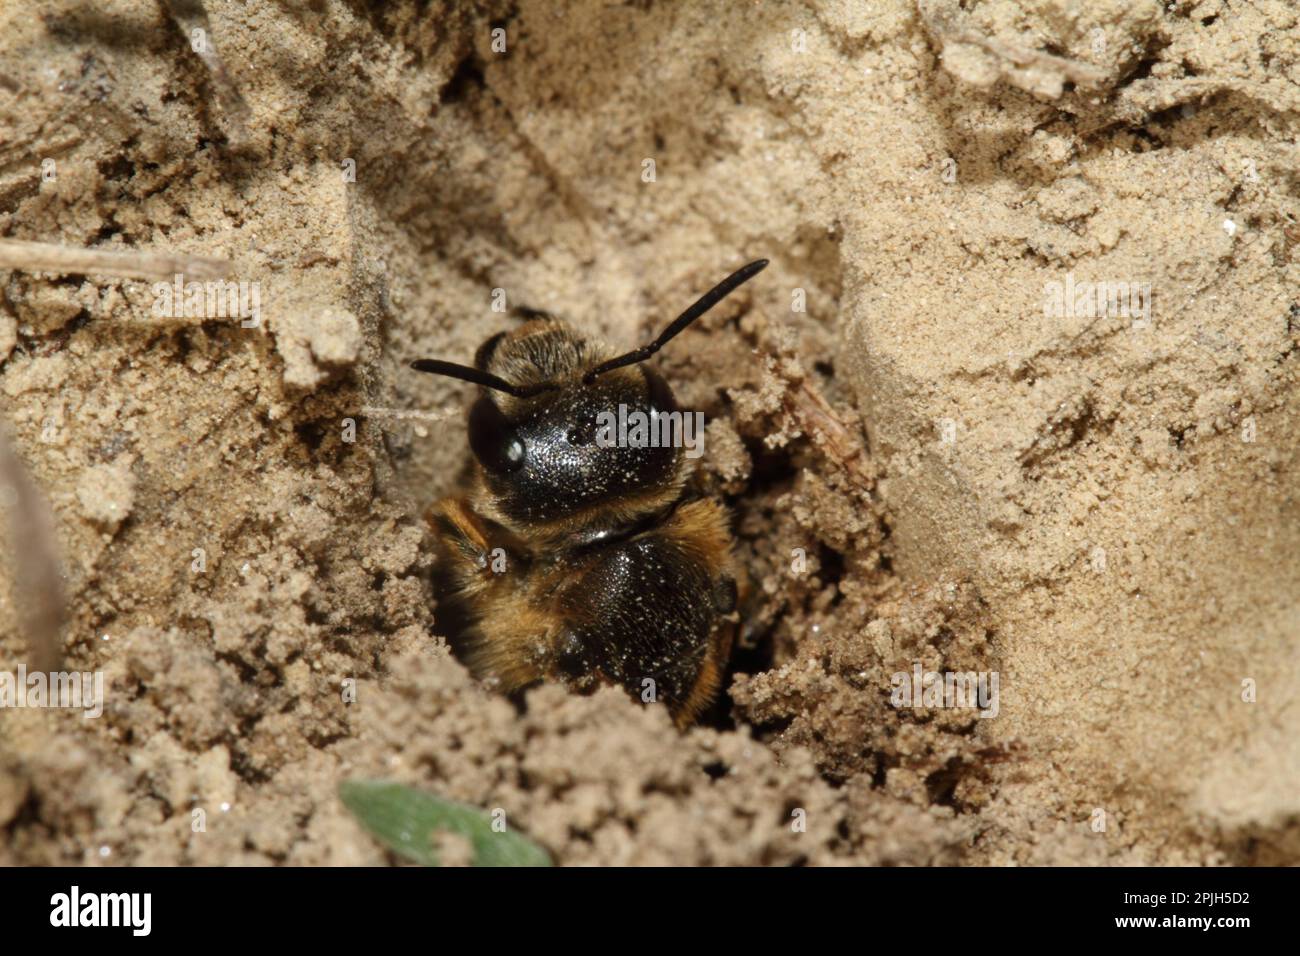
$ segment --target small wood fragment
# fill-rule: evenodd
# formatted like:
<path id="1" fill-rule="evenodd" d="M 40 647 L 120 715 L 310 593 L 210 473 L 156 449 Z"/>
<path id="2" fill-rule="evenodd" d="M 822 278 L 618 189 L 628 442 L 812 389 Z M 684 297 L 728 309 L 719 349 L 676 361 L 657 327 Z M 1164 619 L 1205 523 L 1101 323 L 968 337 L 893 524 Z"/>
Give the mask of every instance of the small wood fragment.
<path id="1" fill-rule="evenodd" d="M 217 97 L 227 120 L 227 134 L 233 145 L 239 145 L 247 140 L 250 110 L 239 89 L 217 51 L 209 18 L 202 0 L 163 0 L 167 12 L 189 41 L 192 48 L 209 71 Z"/>
<path id="2" fill-rule="evenodd" d="M 0 269 L 61 274 L 110 276 L 137 279 L 170 279 L 180 273 L 188 280 L 207 280 L 220 278 L 229 274 L 233 266 L 231 260 L 177 253 L 144 251 L 113 251 L 10 239 L 0 239 Z"/>

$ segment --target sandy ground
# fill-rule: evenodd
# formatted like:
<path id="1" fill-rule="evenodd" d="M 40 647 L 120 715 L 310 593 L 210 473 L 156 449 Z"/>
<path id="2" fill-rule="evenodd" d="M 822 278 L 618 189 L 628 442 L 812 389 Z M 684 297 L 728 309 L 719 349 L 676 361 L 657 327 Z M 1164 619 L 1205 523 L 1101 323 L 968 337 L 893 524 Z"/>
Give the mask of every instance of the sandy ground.
<path id="1" fill-rule="evenodd" d="M 0 6 L 0 236 L 122 251 L 168 250 L 233 259 L 233 278 L 259 284 L 262 321 L 156 314 L 152 281 L 0 270 L 0 401 L 15 450 L 50 505 L 68 595 L 65 666 L 107 674 L 104 717 L 49 710 L 0 711 L 0 863 L 349 864 L 387 859 L 336 798 L 340 780 L 382 776 L 505 814 L 565 864 L 1231 864 L 1300 862 L 1300 420 L 1296 378 L 1300 325 L 1300 20 L 1288 2 L 902 2 L 611 4 L 206 0 L 206 20 L 184 2 L 49 0 Z M 546 308 L 625 347 L 641 341 L 729 269 L 761 255 L 774 264 L 657 359 L 682 402 L 711 416 L 699 482 L 730 505 L 755 596 L 723 700 L 700 727 L 680 735 L 663 712 L 610 689 L 585 698 L 544 686 L 516 706 L 475 683 L 443 642 L 421 509 L 465 480 L 464 386 L 406 370 L 415 356 L 468 361 L 479 341 L 515 321 L 492 304 Z M 998 673 L 997 717 L 958 708 L 892 706 L 892 679 L 922 669 Z M 13 540 L 0 582 L 0 658 L 11 671 L 28 658 L 19 570 L 35 545 Z M 1124 283 L 1147 291 L 1140 315 L 1079 299 L 1079 283 Z M 216 50 L 226 78 L 192 48 L 195 27 Z"/>

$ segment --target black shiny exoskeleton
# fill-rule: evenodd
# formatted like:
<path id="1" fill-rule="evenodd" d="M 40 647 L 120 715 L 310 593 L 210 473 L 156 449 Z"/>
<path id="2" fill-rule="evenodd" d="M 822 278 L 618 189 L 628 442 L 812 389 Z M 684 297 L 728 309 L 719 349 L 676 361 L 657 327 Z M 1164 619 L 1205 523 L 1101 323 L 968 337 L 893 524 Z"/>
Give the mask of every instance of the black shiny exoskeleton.
<path id="1" fill-rule="evenodd" d="M 651 344 L 618 357 L 558 319 L 537 316 L 509 333 L 496 334 L 479 348 L 472 368 L 432 359 L 413 362 L 415 369 L 472 381 L 482 387 L 469 415 L 469 443 L 478 465 L 469 494 L 438 501 L 428 516 L 438 538 L 449 616 L 462 624 L 461 642 L 473 671 L 508 691 L 542 680 L 558 680 L 580 690 L 615 682 L 644 701 L 665 702 L 680 726 L 689 723 L 716 693 L 732 642 L 737 589 L 726 512 L 717 502 L 688 494 L 689 465 L 681 447 L 596 440 L 601 422 L 621 413 L 643 413 L 656 421 L 680 411 L 665 380 L 640 363 L 767 264 L 761 259 L 732 274 L 683 313 Z"/>

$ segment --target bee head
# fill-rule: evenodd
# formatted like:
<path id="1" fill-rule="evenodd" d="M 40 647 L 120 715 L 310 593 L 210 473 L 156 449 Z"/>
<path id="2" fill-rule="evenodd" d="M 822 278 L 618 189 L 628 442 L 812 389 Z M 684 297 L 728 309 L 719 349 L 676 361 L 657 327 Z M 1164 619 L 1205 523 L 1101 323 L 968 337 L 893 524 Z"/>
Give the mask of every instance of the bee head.
<path id="1" fill-rule="evenodd" d="M 523 402 L 501 402 L 490 391 L 479 396 L 470 410 L 468 428 L 470 446 L 483 471 L 484 480 L 501 514 L 516 523 L 541 524 L 570 519 L 600 507 L 625 516 L 655 507 L 665 495 L 671 501 L 685 477 L 683 449 L 670 443 L 650 442 L 650 428 L 658 435 L 666 413 L 678 411 L 670 389 L 657 372 L 630 369 L 599 378 L 589 386 L 576 381 Z M 627 422 L 640 423 L 643 433 L 629 440 Z"/>
<path id="2" fill-rule="evenodd" d="M 544 525 L 604 512 L 619 522 L 674 501 L 686 477 L 685 456 L 681 439 L 690 427 L 662 376 L 638 364 L 656 353 L 665 343 L 768 263 L 761 259 L 732 274 L 676 319 L 652 344 L 613 358 L 556 319 L 537 319 L 487 340 L 478 350 L 473 368 L 430 359 L 411 363 L 418 370 L 459 378 L 483 386 L 468 416 L 469 442 L 500 515 L 514 523 Z"/>

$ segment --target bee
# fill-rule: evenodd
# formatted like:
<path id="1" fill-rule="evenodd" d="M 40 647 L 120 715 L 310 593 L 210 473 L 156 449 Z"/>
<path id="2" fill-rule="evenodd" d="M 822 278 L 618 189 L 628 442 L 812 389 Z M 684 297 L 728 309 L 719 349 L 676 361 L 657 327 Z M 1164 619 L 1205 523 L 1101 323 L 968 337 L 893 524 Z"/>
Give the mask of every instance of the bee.
<path id="1" fill-rule="evenodd" d="M 736 629 L 738 592 L 728 514 L 721 504 L 690 490 L 691 467 L 681 443 L 617 440 L 602 425 L 634 411 L 653 423 L 680 411 L 665 378 L 642 363 L 768 264 L 759 259 L 732 273 L 677 317 L 653 342 L 621 355 L 550 314 L 535 312 L 518 328 L 491 336 L 478 348 L 472 367 L 434 359 L 414 360 L 411 368 L 476 384 L 480 391 L 468 414 L 468 441 L 475 463 L 469 493 L 439 500 L 425 514 L 436 541 L 444 620 L 471 671 L 509 694 L 543 681 L 556 681 L 582 693 L 604 684 L 620 685 L 642 700 L 664 702 L 679 728 L 692 723 L 719 690 Z"/>

